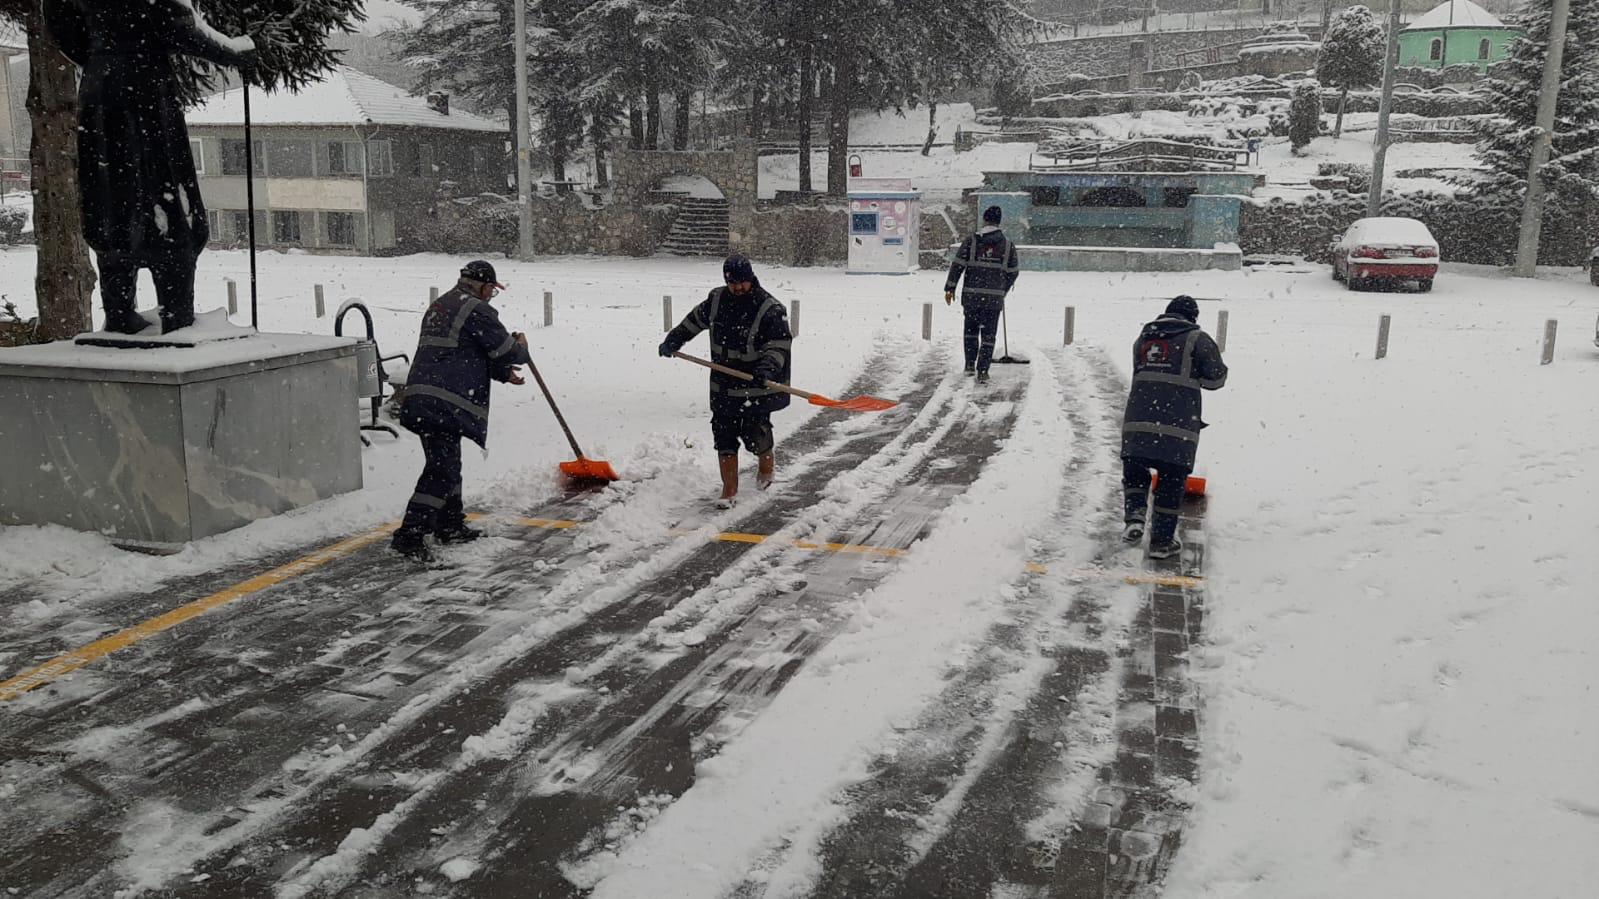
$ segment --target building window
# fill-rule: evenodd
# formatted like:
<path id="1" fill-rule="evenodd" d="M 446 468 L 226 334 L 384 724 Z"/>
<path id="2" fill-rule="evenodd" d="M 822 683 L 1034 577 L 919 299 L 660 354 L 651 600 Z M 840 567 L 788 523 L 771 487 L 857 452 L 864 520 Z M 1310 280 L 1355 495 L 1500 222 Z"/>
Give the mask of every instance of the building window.
<path id="1" fill-rule="evenodd" d="M 239 176 L 246 174 L 246 160 L 245 141 L 238 139 L 222 139 L 219 143 L 222 171 L 222 175 Z M 258 176 L 266 175 L 265 159 L 262 142 L 258 140 L 253 142 L 253 173 Z"/>
<path id="2" fill-rule="evenodd" d="M 266 142 L 268 169 L 274 177 L 310 177 L 314 174 L 313 161 L 313 143 L 302 140 L 278 140 Z"/>
<path id="3" fill-rule="evenodd" d="M 363 170 L 363 154 L 361 141 L 334 141 L 328 143 L 329 175 L 360 175 Z"/>
<path id="4" fill-rule="evenodd" d="M 299 244 L 301 240 L 300 215 L 298 211 L 273 211 L 271 215 L 272 223 L 273 242 L 279 244 Z"/>
<path id="5" fill-rule="evenodd" d="M 203 144 L 200 138 L 190 138 L 189 141 L 192 159 L 197 175 L 205 176 L 203 148 Z"/>
<path id="6" fill-rule="evenodd" d="M 324 216 L 327 243 L 336 246 L 354 246 L 356 242 L 355 214 L 346 212 L 326 212 Z"/>
<path id="7" fill-rule="evenodd" d="M 247 211 L 240 210 L 228 211 L 231 232 L 225 236 L 230 240 L 242 242 L 247 241 L 249 237 L 249 215 Z"/>
<path id="8" fill-rule="evenodd" d="M 424 178 L 434 178 L 433 149 L 430 143 L 418 143 L 417 148 L 417 176 Z"/>
<path id="9" fill-rule="evenodd" d="M 392 143 L 388 140 L 374 140 L 367 142 L 367 150 L 369 169 L 369 174 L 374 177 L 388 177 L 394 174 Z"/>
<path id="10" fill-rule="evenodd" d="M 1433 39 L 1430 44 L 1429 57 L 1430 61 L 1442 61 L 1443 44 L 1441 39 Z"/>
<path id="11" fill-rule="evenodd" d="M 1491 43 L 1489 39 L 1482 39 L 1479 44 L 1478 55 L 1479 60 L 1489 60 L 1491 53 Z"/>

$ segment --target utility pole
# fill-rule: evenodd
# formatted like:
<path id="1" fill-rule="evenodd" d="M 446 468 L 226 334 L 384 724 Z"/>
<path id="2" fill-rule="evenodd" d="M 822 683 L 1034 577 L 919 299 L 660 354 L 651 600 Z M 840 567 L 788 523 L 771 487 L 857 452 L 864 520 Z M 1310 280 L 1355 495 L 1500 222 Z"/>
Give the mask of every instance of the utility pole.
<path id="1" fill-rule="evenodd" d="M 1553 0 L 1548 48 L 1542 80 L 1527 179 L 1527 187 L 1520 223 L 1517 253 L 1513 274 L 1518 277 L 1535 277 L 1545 196 L 1541 173 L 1550 155 L 1569 13 L 1569 0 Z"/>
<path id="2" fill-rule="evenodd" d="M 527 262 L 534 257 L 531 200 L 530 133 L 526 25 L 526 0 L 515 0 L 514 21 L 514 39 L 516 94 L 516 132 L 515 149 L 517 162 L 518 216 L 518 257 Z"/>
<path id="3" fill-rule="evenodd" d="M 1383 186 L 1385 159 L 1389 141 L 1389 125 L 1392 106 L 1398 51 L 1398 37 L 1400 22 L 1400 0 L 1391 0 L 1389 21 L 1377 134 L 1375 140 L 1371 180 L 1366 213 L 1367 217 L 1379 216 Z"/>

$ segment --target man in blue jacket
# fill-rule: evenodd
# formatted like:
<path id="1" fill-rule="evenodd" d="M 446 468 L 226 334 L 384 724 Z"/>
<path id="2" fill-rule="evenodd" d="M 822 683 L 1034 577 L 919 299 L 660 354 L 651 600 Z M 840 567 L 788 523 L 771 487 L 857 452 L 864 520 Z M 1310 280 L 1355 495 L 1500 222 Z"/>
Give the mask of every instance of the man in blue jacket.
<path id="1" fill-rule="evenodd" d="M 987 382 L 996 338 L 996 332 L 1006 296 L 1014 285 L 1019 273 L 1019 261 L 1015 247 L 999 228 L 1003 211 L 997 206 L 989 206 L 983 213 L 984 226 L 961 244 L 951 265 L 945 288 L 946 306 L 953 302 L 955 289 L 964 275 L 965 282 L 961 292 L 964 320 L 964 352 L 965 374 L 975 376 L 979 382 Z"/>
<path id="2" fill-rule="evenodd" d="M 433 301 L 423 318 L 418 348 L 409 374 L 400 411 L 400 424 L 420 436 L 426 461 L 400 528 L 393 536 L 392 550 L 424 563 L 433 559 L 425 539 L 432 534 L 443 544 L 468 543 L 482 534 L 466 524 L 462 500 L 462 437 L 486 447 L 491 379 L 518 385 L 525 383 L 518 366 L 531 363 L 524 334 L 507 332 L 489 301 L 502 289 L 492 265 L 479 259 L 463 267 L 457 285 Z"/>
<path id="3" fill-rule="evenodd" d="M 1124 417 L 1121 457 L 1124 463 L 1125 539 L 1131 544 L 1143 539 L 1152 469 L 1160 475 L 1155 490 L 1149 558 L 1162 560 L 1179 554 L 1182 545 L 1175 535 L 1186 480 L 1194 467 L 1201 428 L 1207 427 L 1201 418 L 1202 390 L 1219 390 L 1225 383 L 1228 370 L 1214 340 L 1197 326 L 1198 306 L 1194 299 L 1185 295 L 1171 301 L 1164 314 L 1144 327 L 1134 346 L 1132 385 Z"/>
<path id="4" fill-rule="evenodd" d="M 738 449 L 740 442 L 758 459 L 757 486 L 764 491 L 775 477 L 775 446 L 770 414 L 789 405 L 789 395 L 766 385 L 768 380 L 786 383 L 790 381 L 792 337 L 783 305 L 760 285 L 749 258 L 735 253 L 724 260 L 724 287 L 717 287 L 669 333 L 658 349 L 661 356 L 670 357 L 701 331 L 709 331 L 712 361 L 754 375 L 753 382 L 712 371 L 710 375 L 711 425 L 723 488 L 718 507 L 731 508 L 738 491 Z"/>

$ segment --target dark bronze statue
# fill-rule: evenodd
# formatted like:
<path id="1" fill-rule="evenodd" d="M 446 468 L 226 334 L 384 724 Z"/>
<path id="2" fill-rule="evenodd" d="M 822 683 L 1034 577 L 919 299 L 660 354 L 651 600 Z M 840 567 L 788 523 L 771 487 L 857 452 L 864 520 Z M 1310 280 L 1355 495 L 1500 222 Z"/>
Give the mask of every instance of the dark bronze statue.
<path id="1" fill-rule="evenodd" d="M 149 268 L 156 287 L 162 334 L 194 324 L 194 269 L 209 235 L 179 93 L 179 68 L 190 55 L 223 66 L 248 66 L 255 52 L 250 38 L 228 38 L 211 29 L 188 0 L 45 0 L 47 26 L 67 57 L 83 70 L 80 86 L 79 167 L 84 237 L 97 256 L 107 331 L 133 334 L 148 326 L 136 312 L 136 279 L 139 268 Z"/>

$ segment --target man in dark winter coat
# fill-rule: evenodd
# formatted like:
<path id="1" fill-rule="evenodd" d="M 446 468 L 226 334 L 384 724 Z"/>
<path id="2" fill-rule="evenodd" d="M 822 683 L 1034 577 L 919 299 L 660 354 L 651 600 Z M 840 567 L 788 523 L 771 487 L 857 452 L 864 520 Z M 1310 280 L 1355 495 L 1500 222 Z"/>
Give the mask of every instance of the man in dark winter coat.
<path id="1" fill-rule="evenodd" d="M 964 317 L 964 358 L 966 375 L 976 374 L 978 382 L 986 382 L 995 344 L 996 332 L 1006 296 L 1013 286 L 1019 274 L 1019 262 L 1015 247 L 999 228 L 1002 216 L 999 206 L 989 206 L 983 213 L 984 226 L 961 244 L 951 265 L 945 288 L 946 305 L 952 303 L 957 285 L 964 274 L 965 282 L 961 295 Z"/>
<path id="2" fill-rule="evenodd" d="M 1121 456 L 1124 464 L 1125 540 L 1135 543 L 1143 537 L 1152 469 L 1158 473 L 1148 556 L 1160 560 L 1176 555 L 1182 547 L 1175 534 L 1187 477 L 1194 467 L 1201 429 L 1207 426 L 1201 419 L 1202 390 L 1219 390 L 1225 383 L 1228 371 L 1215 341 L 1197 326 L 1198 305 L 1190 296 L 1180 296 L 1171 301 L 1163 315 L 1146 325 L 1135 343 L 1132 384 L 1124 418 Z"/>
<path id="3" fill-rule="evenodd" d="M 250 38 L 227 38 L 210 29 L 188 0 L 45 0 L 46 25 L 66 56 L 83 70 L 79 91 L 78 151 L 84 239 L 97 255 L 106 331 L 136 334 L 148 325 L 135 311 L 137 270 L 149 268 L 157 291 L 163 333 L 189 326 L 194 322 L 194 276 L 197 259 L 208 239 L 208 227 L 179 96 L 178 66 L 187 64 L 174 56 L 193 56 L 221 66 L 248 66 L 255 53 Z"/>
<path id="4" fill-rule="evenodd" d="M 748 381 L 714 371 L 710 374 L 710 401 L 713 437 L 723 487 L 719 507 L 731 508 L 738 490 L 738 448 L 740 441 L 758 460 L 757 486 L 764 491 L 773 481 L 775 469 L 774 441 L 770 413 L 789 406 L 789 395 L 768 386 L 766 381 L 790 382 L 792 338 L 784 307 L 761 286 L 747 257 L 734 253 L 723 262 L 726 286 L 716 288 L 668 334 L 658 349 L 661 356 L 670 357 L 701 331 L 709 330 L 712 361 L 753 375 L 756 380 Z"/>
<path id="5" fill-rule="evenodd" d="M 431 534 L 446 545 L 476 540 L 482 533 L 466 525 L 462 500 L 461 439 L 465 437 L 486 447 L 491 379 L 518 385 L 524 383 L 518 366 L 531 363 L 524 334 L 507 332 L 489 301 L 502 289 L 492 265 L 479 259 L 462 268 L 459 283 L 432 303 L 424 315 L 417 352 L 409 372 L 400 411 L 400 423 L 421 437 L 426 463 L 391 545 L 397 553 L 425 562 L 433 557 L 424 539 Z"/>

